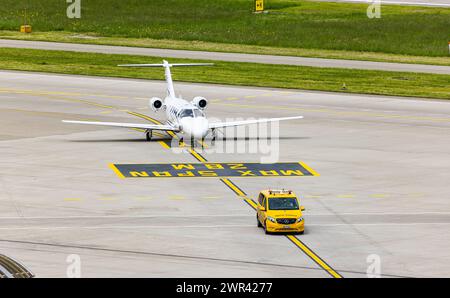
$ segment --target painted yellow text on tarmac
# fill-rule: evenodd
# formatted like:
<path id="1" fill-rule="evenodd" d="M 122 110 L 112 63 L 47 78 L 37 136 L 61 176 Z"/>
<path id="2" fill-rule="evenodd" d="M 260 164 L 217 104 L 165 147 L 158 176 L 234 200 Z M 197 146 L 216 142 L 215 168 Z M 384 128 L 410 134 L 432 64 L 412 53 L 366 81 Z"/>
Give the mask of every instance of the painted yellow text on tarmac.
<path id="1" fill-rule="evenodd" d="M 112 164 L 112 168 L 116 174 L 123 178 L 156 178 L 179 177 L 274 177 L 272 176 L 283 177 L 318 176 L 317 173 L 302 162 L 282 162 L 273 164 L 251 163 L 177 163 L 155 164 Z"/>

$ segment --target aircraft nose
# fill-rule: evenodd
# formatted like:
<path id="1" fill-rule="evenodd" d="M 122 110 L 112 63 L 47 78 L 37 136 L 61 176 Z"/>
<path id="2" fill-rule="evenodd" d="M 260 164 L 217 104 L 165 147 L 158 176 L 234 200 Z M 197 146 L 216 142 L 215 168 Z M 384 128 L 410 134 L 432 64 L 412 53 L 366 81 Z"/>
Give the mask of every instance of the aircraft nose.
<path id="1" fill-rule="evenodd" d="M 202 117 L 198 117 L 196 118 L 186 118 L 182 119 L 181 123 L 183 132 L 190 136 L 195 138 L 197 139 L 204 138 L 208 132 L 208 122 L 206 118 Z"/>
<path id="2" fill-rule="evenodd" d="M 191 136 L 192 136 L 197 139 L 204 138 L 206 135 L 208 131 L 208 120 L 203 117 L 198 117 L 194 119 L 192 128 L 191 132 Z"/>
<path id="3" fill-rule="evenodd" d="M 196 138 L 203 138 L 207 135 L 208 131 L 208 122 L 206 118 L 202 117 L 199 117 L 195 119 L 194 124 L 193 136 Z"/>

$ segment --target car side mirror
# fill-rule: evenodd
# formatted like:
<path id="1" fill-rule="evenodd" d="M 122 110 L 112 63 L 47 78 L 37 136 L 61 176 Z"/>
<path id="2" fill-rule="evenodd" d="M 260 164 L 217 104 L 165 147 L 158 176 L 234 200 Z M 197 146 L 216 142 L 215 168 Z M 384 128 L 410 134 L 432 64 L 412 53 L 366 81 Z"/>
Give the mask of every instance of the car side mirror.
<path id="1" fill-rule="evenodd" d="M 304 205 L 300 206 L 300 209 L 301 211 L 305 211 L 306 210 L 304 206 L 302 206 Z"/>
<path id="2" fill-rule="evenodd" d="M 259 207 L 260 211 L 264 211 L 263 212 L 267 210 L 262 206 Z"/>

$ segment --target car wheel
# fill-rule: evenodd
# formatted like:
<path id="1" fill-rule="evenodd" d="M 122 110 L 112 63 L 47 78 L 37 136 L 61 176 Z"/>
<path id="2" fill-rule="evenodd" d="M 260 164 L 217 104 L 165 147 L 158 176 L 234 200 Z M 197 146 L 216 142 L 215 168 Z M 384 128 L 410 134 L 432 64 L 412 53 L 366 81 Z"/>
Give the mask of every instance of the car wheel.
<path id="1" fill-rule="evenodd" d="M 298 232 L 295 234 L 302 235 L 304 234 L 304 231 L 300 231 L 302 232 Z"/>
<path id="2" fill-rule="evenodd" d="M 266 219 L 264 227 L 265 233 L 265 234 L 269 235 L 270 233 L 267 229 L 267 221 Z"/>
<path id="3" fill-rule="evenodd" d="M 256 218 L 257 223 L 257 227 L 262 227 L 262 225 L 258 218 L 258 215 Z"/>

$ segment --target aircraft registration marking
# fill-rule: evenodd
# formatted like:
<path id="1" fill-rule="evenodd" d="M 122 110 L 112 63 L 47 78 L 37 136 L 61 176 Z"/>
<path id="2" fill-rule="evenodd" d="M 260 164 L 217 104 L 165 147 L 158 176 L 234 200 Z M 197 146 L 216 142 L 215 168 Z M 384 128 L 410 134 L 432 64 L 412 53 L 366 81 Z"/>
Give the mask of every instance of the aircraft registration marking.
<path id="1" fill-rule="evenodd" d="M 165 163 L 159 164 L 155 163 L 147 164 L 111 164 L 110 166 L 117 175 L 121 178 L 165 178 L 207 177 L 288 177 L 311 176 L 318 176 L 320 175 L 302 162 L 283 162 L 270 164 L 256 163 L 213 163 L 206 162 L 204 163 Z"/>

